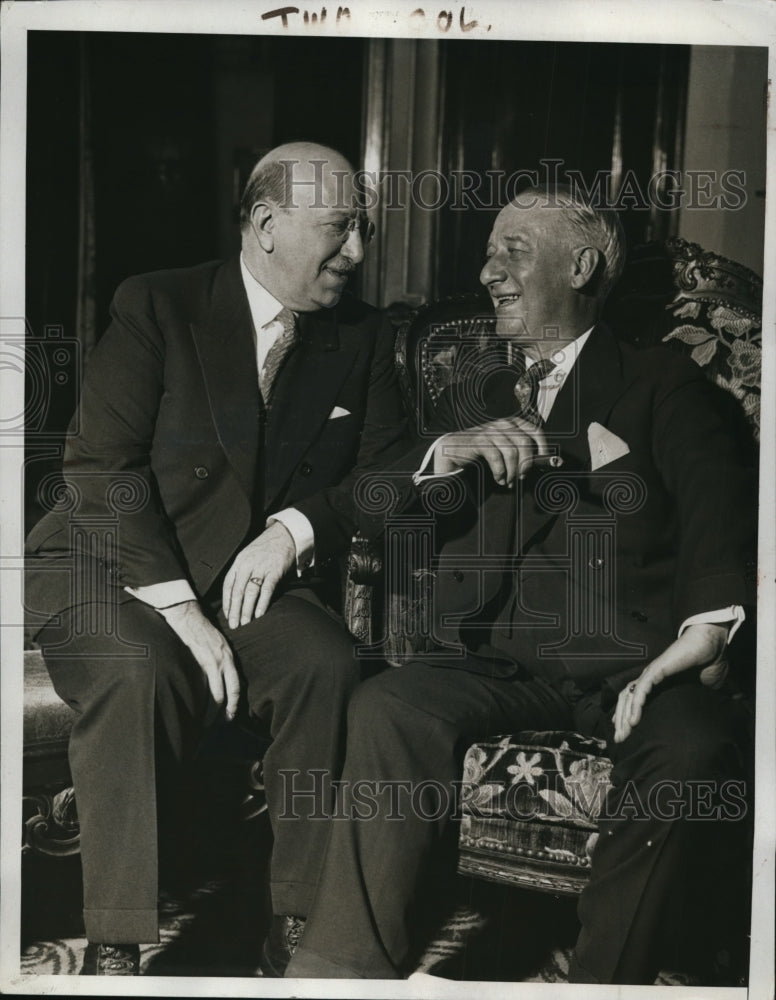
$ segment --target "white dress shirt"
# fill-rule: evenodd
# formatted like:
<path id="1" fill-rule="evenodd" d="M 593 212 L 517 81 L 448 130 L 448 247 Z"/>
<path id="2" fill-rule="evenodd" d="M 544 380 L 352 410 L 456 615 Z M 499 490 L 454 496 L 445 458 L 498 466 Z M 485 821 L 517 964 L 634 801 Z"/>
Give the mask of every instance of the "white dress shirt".
<path id="1" fill-rule="evenodd" d="M 282 325 L 278 316 L 283 307 L 249 272 L 242 253 L 240 259 L 241 274 L 248 300 L 252 321 L 258 371 L 260 372 L 270 348 L 282 331 Z M 281 522 L 291 535 L 296 549 L 297 572 L 300 574 L 314 564 L 314 532 L 309 519 L 301 512 L 294 508 L 287 508 L 274 514 L 267 519 L 266 527 L 275 521 Z M 182 579 L 162 582 L 137 588 L 125 587 L 127 591 L 137 598 L 159 610 L 197 598 L 188 581 Z"/>
<path id="2" fill-rule="evenodd" d="M 560 390 L 567 378 L 592 331 L 592 327 L 583 334 L 553 354 L 551 358 L 556 367 L 538 384 L 537 409 L 543 422 L 546 422 Z M 725 624 L 729 625 L 728 643 L 744 620 L 746 614 L 741 606 L 729 607 L 701 613 L 687 618 L 681 625 L 678 632 L 679 637 L 692 624 Z M 432 444 L 424 456 L 419 469 L 413 476 L 413 481 L 417 485 L 438 475 L 454 475 L 463 471 L 461 468 L 441 474 L 425 471 L 433 459 L 436 448 L 440 446 L 448 435 L 443 435 Z M 526 368 L 529 368 L 536 362 L 526 354 Z"/>

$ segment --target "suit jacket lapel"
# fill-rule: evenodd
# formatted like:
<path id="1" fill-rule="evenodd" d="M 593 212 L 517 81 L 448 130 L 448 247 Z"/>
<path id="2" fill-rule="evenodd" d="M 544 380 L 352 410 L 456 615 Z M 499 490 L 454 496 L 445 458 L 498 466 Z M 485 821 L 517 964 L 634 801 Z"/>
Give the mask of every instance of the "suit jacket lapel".
<path id="1" fill-rule="evenodd" d="M 265 453 L 265 505 L 270 506 L 285 485 L 299 460 L 328 419 L 341 387 L 354 363 L 356 351 L 341 346 L 335 310 L 324 310 L 314 314 L 304 314 L 299 317 L 300 342 L 287 360 L 278 376 L 267 421 Z"/>
<path id="2" fill-rule="evenodd" d="M 214 280 L 210 309 L 202 325 L 192 324 L 191 328 L 203 372 L 209 404 L 219 441 L 246 495 L 252 498 L 256 468 L 260 414 L 257 364 L 250 312 L 237 257 L 220 267 Z"/>
<path id="3" fill-rule="evenodd" d="M 627 387 L 622 371 L 619 347 L 611 331 L 605 325 L 598 325 L 594 329 L 562 387 L 546 422 L 545 430 L 550 442 L 558 444 L 564 457 L 564 468 L 590 468 L 590 459 L 587 432 L 592 421 L 604 422 L 615 401 Z"/>
<path id="4" fill-rule="evenodd" d="M 619 348 L 611 331 L 605 325 L 596 325 L 561 389 L 546 422 L 545 431 L 550 446 L 555 445 L 565 461 L 561 469 L 536 468 L 524 479 L 520 517 L 520 534 L 523 549 L 554 515 L 541 507 L 536 501 L 536 490 L 540 477 L 549 475 L 561 478 L 590 470 L 591 463 L 587 429 L 595 421 L 605 424 L 608 415 L 617 398 L 625 391 L 630 381 L 623 376 Z"/>

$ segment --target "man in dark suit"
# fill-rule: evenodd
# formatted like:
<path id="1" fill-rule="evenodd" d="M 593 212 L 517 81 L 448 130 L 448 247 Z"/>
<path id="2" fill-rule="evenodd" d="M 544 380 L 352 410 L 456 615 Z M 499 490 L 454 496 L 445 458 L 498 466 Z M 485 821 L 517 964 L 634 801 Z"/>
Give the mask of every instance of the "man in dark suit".
<path id="1" fill-rule="evenodd" d="M 334 822 L 312 911 L 286 976 L 392 978 L 412 969 L 413 917 L 429 868 L 438 857 L 466 747 L 475 737 L 524 729 L 571 729 L 607 739 L 616 766 L 587 887 L 580 900 L 581 931 L 570 971 L 572 982 L 652 983 L 659 968 L 663 938 L 682 896 L 684 868 L 696 845 L 719 833 L 719 824 L 693 822 L 693 791 L 698 782 L 716 790 L 741 767 L 734 705 L 723 688 L 727 645 L 753 601 L 756 477 L 744 461 L 730 419 L 698 366 L 662 348 L 638 352 L 617 340 L 601 321 L 602 304 L 622 268 L 623 238 L 618 218 L 561 189 L 525 192 L 502 210 L 494 224 L 481 277 L 494 304 L 498 336 L 508 344 L 514 361 L 495 365 L 489 355 L 470 379 L 449 388 L 438 409 L 438 430 L 447 433 L 415 465 L 415 489 L 435 489 L 441 476 L 458 477 L 460 502 L 437 520 L 441 546 L 435 577 L 434 652 L 364 682 L 351 697 L 339 818 Z M 633 795 L 643 804 L 666 781 L 682 807 L 633 819 Z M 435 795 L 429 779 L 450 793 Z"/>
<path id="2" fill-rule="evenodd" d="M 66 503 L 47 513 L 30 534 L 26 601 L 55 689 L 77 712 L 70 743 L 70 759 L 80 821 L 87 951 L 84 973 L 136 974 L 139 943 L 157 941 L 157 814 L 174 808 L 160 779 L 188 759 L 215 704 L 233 719 L 242 691 L 252 715 L 267 722 L 273 741 L 264 761 L 267 798 L 275 837 L 270 877 L 274 919 L 262 960 L 267 975 L 281 974 L 297 915 L 305 916 L 317 874 L 311 860 L 322 851 L 325 828 L 315 821 L 278 824 L 280 768 L 336 774 L 340 765 L 340 723 L 359 674 L 347 632 L 334 611 L 336 557 L 346 551 L 354 530 L 353 484 L 362 473 L 401 453 L 404 421 L 394 377 L 392 329 L 381 313 L 345 293 L 346 281 L 362 259 L 372 228 L 358 207 L 351 165 L 327 147 L 298 142 L 275 149 L 255 165 L 241 207 L 242 255 L 231 260 L 129 278 L 114 295 L 111 324 L 89 359 L 76 420 L 63 459 Z"/>

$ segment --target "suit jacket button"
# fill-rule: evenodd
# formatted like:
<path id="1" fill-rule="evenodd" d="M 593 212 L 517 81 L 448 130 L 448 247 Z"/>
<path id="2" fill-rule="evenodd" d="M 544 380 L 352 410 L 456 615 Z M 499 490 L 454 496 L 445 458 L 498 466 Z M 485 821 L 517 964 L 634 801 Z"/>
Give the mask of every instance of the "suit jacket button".
<path id="1" fill-rule="evenodd" d="M 207 479 L 209 475 L 209 471 L 206 467 L 202 466 L 196 466 L 194 469 L 194 473 L 197 478 L 201 480 Z"/>
<path id="2" fill-rule="evenodd" d="M 464 578 L 463 572 L 459 570 L 454 570 L 452 575 L 454 580 L 459 583 L 463 582 Z"/>
<path id="3" fill-rule="evenodd" d="M 590 559 L 588 564 L 590 568 L 596 570 L 601 569 L 604 565 L 604 559 L 600 557 L 595 557 Z"/>
<path id="4" fill-rule="evenodd" d="M 299 471 L 300 475 L 305 476 L 309 476 L 312 471 L 312 466 L 308 462 L 304 462 L 300 467 Z"/>
<path id="5" fill-rule="evenodd" d="M 644 612 L 637 610 L 631 612 L 632 618 L 639 622 L 643 623 L 648 621 L 648 616 Z"/>

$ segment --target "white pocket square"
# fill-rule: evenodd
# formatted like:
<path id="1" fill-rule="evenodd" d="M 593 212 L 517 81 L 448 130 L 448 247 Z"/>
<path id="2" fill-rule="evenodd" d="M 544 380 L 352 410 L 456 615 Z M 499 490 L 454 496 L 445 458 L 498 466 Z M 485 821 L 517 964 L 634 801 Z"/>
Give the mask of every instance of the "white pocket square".
<path id="1" fill-rule="evenodd" d="M 339 406 L 335 406 L 329 415 L 328 420 L 335 419 L 351 415 L 351 411 Z"/>
<path id="2" fill-rule="evenodd" d="M 597 422 L 592 422 L 588 429 L 588 440 L 591 458 L 591 469 L 594 471 L 621 457 L 630 453 L 629 447 L 624 441 Z"/>

